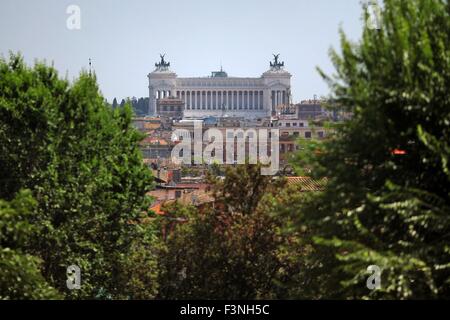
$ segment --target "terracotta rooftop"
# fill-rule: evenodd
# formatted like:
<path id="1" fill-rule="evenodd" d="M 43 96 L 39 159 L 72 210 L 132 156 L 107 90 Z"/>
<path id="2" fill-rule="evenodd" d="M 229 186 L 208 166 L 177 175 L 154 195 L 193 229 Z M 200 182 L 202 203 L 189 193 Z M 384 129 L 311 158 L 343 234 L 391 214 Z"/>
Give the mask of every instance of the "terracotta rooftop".
<path id="1" fill-rule="evenodd" d="M 158 201 L 154 203 L 153 203 L 151 207 L 149 208 L 154 212 L 156 213 L 154 214 L 160 215 L 164 215 L 165 213 L 161 210 L 162 202 Z"/>
<path id="2" fill-rule="evenodd" d="M 149 137 L 144 138 L 141 142 L 141 144 L 158 145 L 168 145 L 168 142 L 164 139 L 161 138 L 148 136 Z"/>
<path id="3" fill-rule="evenodd" d="M 161 123 L 144 123 L 144 128 L 147 129 L 159 129 L 161 127 Z"/>

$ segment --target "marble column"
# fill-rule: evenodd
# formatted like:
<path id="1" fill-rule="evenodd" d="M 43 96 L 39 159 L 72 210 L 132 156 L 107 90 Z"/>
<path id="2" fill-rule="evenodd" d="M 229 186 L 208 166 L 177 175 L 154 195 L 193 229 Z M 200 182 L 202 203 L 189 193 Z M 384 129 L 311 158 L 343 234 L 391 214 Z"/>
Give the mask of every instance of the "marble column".
<path id="1" fill-rule="evenodd" d="M 248 109 L 246 110 L 250 109 L 250 91 L 246 91 L 247 94 L 245 95 L 247 96 L 246 99 L 247 100 L 246 103 L 246 108 L 244 109 Z"/>
<path id="2" fill-rule="evenodd" d="M 219 91 L 214 92 L 216 93 L 216 98 L 215 96 L 216 102 L 216 109 L 220 110 L 218 109 L 220 109 L 219 92 Z"/>

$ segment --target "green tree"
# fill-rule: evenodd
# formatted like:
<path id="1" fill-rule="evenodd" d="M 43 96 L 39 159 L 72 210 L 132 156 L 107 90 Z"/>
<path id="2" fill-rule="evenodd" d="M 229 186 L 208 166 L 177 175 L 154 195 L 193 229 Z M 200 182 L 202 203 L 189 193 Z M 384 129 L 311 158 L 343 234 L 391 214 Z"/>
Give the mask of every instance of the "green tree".
<path id="1" fill-rule="evenodd" d="M 0 200 L 0 299 L 53 299 L 62 297 L 45 280 L 41 273 L 40 267 L 42 263 L 40 259 L 25 252 L 33 233 L 37 231 L 35 227 L 28 222 L 36 205 L 36 201 L 32 198 L 30 191 L 21 191 L 17 195 L 11 202 Z"/>
<path id="2" fill-rule="evenodd" d="M 354 113 L 352 120 L 336 126 L 336 135 L 321 144 L 305 148 L 295 162 L 298 167 L 311 168 L 311 172 L 318 177 L 328 177 L 327 191 L 301 201 L 297 224 L 304 229 L 313 249 L 309 257 L 318 265 L 310 272 L 319 274 L 313 288 L 317 297 L 358 298 L 450 298 L 450 253 L 448 245 L 450 238 L 450 188 L 448 167 L 450 132 L 450 6 L 448 0 L 386 0 L 382 9 L 380 30 L 364 27 L 361 41 L 353 44 L 341 33 L 342 53 L 330 52 L 337 73 L 331 77 L 321 73 L 332 89 L 331 106 Z M 367 267 L 374 264 L 382 268 L 381 289 L 371 291 L 366 287 Z M 369 16 L 365 11 L 364 20 Z"/>
<path id="3" fill-rule="evenodd" d="M 129 281 L 134 281 L 128 268 L 136 258 L 144 269 L 146 261 L 149 269 L 155 264 L 150 260 L 156 258 L 150 250 L 145 257 L 136 253 L 151 246 L 156 239 L 148 235 L 154 232 L 151 227 L 141 226 L 138 222 L 148 209 L 147 193 L 152 185 L 151 173 L 143 163 L 138 143 L 143 138 L 131 125 L 132 112 L 128 103 L 123 108 L 111 110 L 99 92 L 95 76 L 84 73 L 72 84 L 58 78 L 56 70 L 43 64 L 37 64 L 32 68 L 27 67 L 19 55 L 11 55 L 9 61 L 0 60 L 0 175 L 2 182 L 0 197 L 10 201 L 20 189 L 28 188 L 38 203 L 29 222 L 38 229 L 25 252 L 38 257 L 42 260 L 42 274 L 49 284 L 69 298 L 87 298 L 104 297 L 119 298 L 134 297 Z M 82 273 L 82 289 L 69 291 L 66 287 L 66 268 L 73 264 L 79 265 Z M 155 291 L 154 276 L 135 275 L 146 282 L 149 294 Z"/>
<path id="4" fill-rule="evenodd" d="M 279 281 L 285 281 L 290 274 L 290 255 L 285 253 L 291 248 L 290 239 L 282 233 L 283 219 L 270 213 L 273 204 L 284 183 L 281 179 L 277 180 L 260 174 L 261 166 L 251 165 L 240 165 L 235 168 L 227 168 L 224 180 L 212 176 L 210 180 L 213 186 L 214 205 L 206 205 L 199 209 L 176 204 L 166 209 L 172 221 L 177 218 L 188 218 L 187 222 L 181 223 L 168 235 L 166 252 L 161 256 L 160 297 L 174 299 L 254 299 L 284 297 L 283 288 L 279 285 Z"/>

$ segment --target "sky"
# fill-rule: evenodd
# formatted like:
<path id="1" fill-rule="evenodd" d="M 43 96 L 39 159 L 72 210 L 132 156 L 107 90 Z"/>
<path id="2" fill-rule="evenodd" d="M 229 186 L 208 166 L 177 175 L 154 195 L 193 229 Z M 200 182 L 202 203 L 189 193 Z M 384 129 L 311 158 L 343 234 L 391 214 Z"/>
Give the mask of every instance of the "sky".
<path id="1" fill-rule="evenodd" d="M 38 0 L 0 0 L 0 55 L 7 57 L 10 51 L 23 53 L 26 63 L 32 64 L 37 59 L 54 65 L 63 77 L 74 80 L 82 69 L 88 69 L 90 57 L 103 95 L 110 101 L 115 97 L 148 97 L 148 73 L 154 70 L 154 64 L 159 61 L 159 53 L 166 53 L 165 59 L 171 63 L 171 68 L 180 77 L 208 76 L 222 66 L 229 76 L 258 77 L 267 70 L 273 53 L 280 53 L 280 60 L 285 62 L 285 69 L 292 74 L 291 89 L 294 102 L 327 95 L 330 91 L 315 69 L 318 66 L 329 74 L 334 70 L 329 57 L 329 48 L 339 49 L 339 28 L 343 29 L 349 38 L 356 41 L 360 38 L 363 23 L 361 17 L 361 0 Z M 66 10 L 71 5 L 77 5 L 80 10 L 80 29 L 69 29 L 66 21 L 74 16 Z"/>

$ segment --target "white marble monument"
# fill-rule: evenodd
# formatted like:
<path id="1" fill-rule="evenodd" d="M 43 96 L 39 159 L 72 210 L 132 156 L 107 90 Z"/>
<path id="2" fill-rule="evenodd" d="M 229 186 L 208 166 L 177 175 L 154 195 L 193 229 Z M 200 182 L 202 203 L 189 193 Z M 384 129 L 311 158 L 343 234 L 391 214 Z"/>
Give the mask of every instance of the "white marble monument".
<path id="1" fill-rule="evenodd" d="M 184 101 L 184 118 L 202 118 L 211 116 L 218 117 L 242 117 L 250 119 L 269 117 L 279 108 L 290 103 L 290 84 L 291 74 L 284 70 L 284 62 L 278 62 L 279 55 L 274 55 L 274 60 L 270 64 L 270 69 L 257 78 L 243 77 L 230 77 L 222 70 L 213 73 L 208 77 L 196 77 L 182 78 L 177 76 L 170 68 L 170 63 L 164 60 L 164 55 L 160 55 L 161 61 L 155 64 L 155 70 L 148 75 L 149 83 L 149 115 L 158 116 L 156 109 L 156 101 L 163 98 L 176 97 Z"/>

